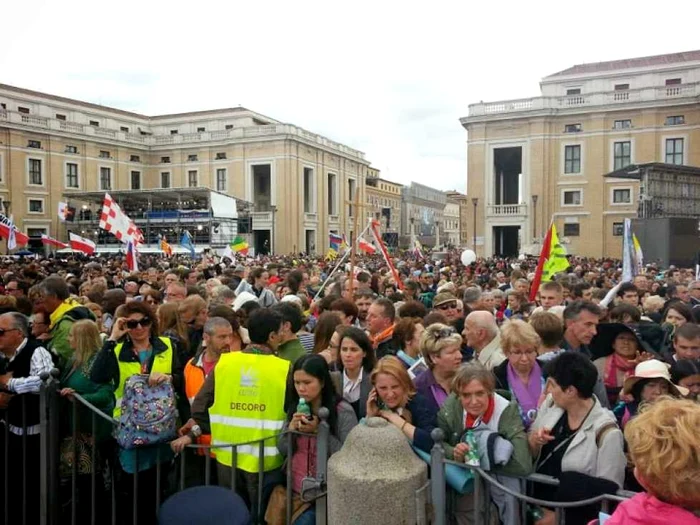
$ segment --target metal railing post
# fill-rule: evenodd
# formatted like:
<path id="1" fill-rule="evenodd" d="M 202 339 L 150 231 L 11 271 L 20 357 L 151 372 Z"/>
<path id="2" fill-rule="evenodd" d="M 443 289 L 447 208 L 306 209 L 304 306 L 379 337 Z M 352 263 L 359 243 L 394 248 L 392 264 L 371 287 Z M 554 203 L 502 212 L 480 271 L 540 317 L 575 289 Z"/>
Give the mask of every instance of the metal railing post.
<path id="1" fill-rule="evenodd" d="M 434 445 L 431 451 L 431 463 L 430 461 L 431 477 L 430 481 L 431 487 L 431 496 L 434 516 L 432 522 L 435 525 L 446 525 L 446 485 L 444 461 L 445 455 L 443 446 L 444 434 L 441 429 L 436 428 L 431 432 L 431 436 L 434 441 Z"/>
<path id="2" fill-rule="evenodd" d="M 317 451 L 316 478 L 320 485 L 320 489 L 323 493 L 327 480 L 327 471 L 329 450 L 330 427 L 328 422 L 329 412 L 328 408 L 322 407 L 318 414 L 320 421 L 317 432 Z M 327 521 L 327 496 L 322 496 L 315 501 L 316 506 L 315 511 L 317 525 L 325 525 Z"/>
<path id="3" fill-rule="evenodd" d="M 40 434 L 40 486 L 39 490 L 40 502 L 40 525 L 50 525 L 58 522 L 57 516 L 58 468 L 58 454 L 56 449 L 58 436 L 58 418 L 56 396 L 59 373 L 58 369 L 52 369 L 51 373 L 43 373 L 40 377 L 42 381 L 39 392 L 40 412 L 39 416 Z M 6 449 L 5 465 L 9 460 Z M 8 506 L 6 503 L 5 514 L 6 519 Z M 7 482 L 5 488 L 7 496 Z"/>

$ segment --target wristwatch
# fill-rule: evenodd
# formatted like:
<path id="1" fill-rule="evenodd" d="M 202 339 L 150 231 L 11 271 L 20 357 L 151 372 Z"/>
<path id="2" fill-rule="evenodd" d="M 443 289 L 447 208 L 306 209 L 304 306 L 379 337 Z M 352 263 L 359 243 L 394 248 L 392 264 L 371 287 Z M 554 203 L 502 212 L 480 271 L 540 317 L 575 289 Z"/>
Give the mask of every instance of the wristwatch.
<path id="1" fill-rule="evenodd" d="M 193 441 L 194 441 L 203 434 L 200 426 L 195 424 L 191 428 L 188 434 Z"/>

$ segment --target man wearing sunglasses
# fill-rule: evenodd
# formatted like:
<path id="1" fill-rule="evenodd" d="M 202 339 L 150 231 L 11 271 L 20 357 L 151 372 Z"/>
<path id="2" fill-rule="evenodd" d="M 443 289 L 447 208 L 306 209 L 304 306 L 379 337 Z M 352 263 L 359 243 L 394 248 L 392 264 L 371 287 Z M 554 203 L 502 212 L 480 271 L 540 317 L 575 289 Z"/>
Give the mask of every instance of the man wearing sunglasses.
<path id="1" fill-rule="evenodd" d="M 448 292 L 441 292 L 436 295 L 433 301 L 433 309 L 444 315 L 449 323 L 456 320 L 461 316 L 458 306 L 457 298 L 452 294 Z"/>
<path id="2" fill-rule="evenodd" d="M 26 484 L 26 523 L 38 523 L 39 491 L 40 468 L 39 464 L 40 450 L 40 411 L 38 394 L 41 383 L 40 374 L 50 372 L 54 367 L 52 356 L 39 342 L 30 338 L 28 319 L 20 313 L 12 312 L 0 315 L 0 353 L 4 357 L 6 365 L 0 377 L 0 409 L 5 409 L 4 419 L 7 425 L 7 433 L 8 471 L 12 473 L 11 482 L 7 488 L 9 501 L 22 501 L 22 486 Z M 10 505 L 10 522 L 21 522 L 21 505 Z"/>

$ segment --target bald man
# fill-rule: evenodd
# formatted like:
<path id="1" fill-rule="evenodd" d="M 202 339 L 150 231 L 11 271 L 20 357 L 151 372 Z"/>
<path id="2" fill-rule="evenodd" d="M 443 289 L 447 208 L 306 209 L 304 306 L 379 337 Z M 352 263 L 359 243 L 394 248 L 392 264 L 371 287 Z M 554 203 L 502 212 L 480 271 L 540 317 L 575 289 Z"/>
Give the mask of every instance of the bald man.
<path id="1" fill-rule="evenodd" d="M 500 348 L 500 333 L 494 315 L 486 311 L 473 311 L 466 318 L 464 328 L 464 335 L 467 341 L 467 345 L 473 349 L 476 359 L 484 365 L 487 369 L 491 370 L 507 359 Z"/>

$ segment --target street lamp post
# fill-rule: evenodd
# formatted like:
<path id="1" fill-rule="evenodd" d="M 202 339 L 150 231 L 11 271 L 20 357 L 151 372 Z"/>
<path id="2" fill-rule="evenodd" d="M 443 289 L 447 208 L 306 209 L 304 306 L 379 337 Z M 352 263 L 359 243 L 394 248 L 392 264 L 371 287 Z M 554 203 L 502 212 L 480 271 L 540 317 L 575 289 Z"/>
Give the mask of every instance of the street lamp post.
<path id="1" fill-rule="evenodd" d="M 439 228 L 440 224 L 439 221 L 435 221 L 435 248 L 436 250 L 440 247 Z"/>
<path id="2" fill-rule="evenodd" d="M 271 236 L 270 249 L 270 255 L 274 254 L 275 248 L 275 243 L 274 245 L 275 239 L 275 214 L 276 216 L 277 207 L 273 205 L 270 208 L 272 212 Z"/>
<path id="3" fill-rule="evenodd" d="M 532 195 L 533 211 L 533 241 L 537 241 L 537 209 L 538 195 Z"/>
<path id="4" fill-rule="evenodd" d="M 475 254 L 476 254 L 477 248 L 476 249 L 477 244 L 476 223 L 477 214 L 478 198 L 474 197 L 473 199 L 472 197 L 473 211 L 473 249 Z"/>
<path id="5" fill-rule="evenodd" d="M 411 244 L 410 249 L 413 249 L 415 246 L 415 227 L 414 229 L 415 218 L 411 216 L 410 221 L 410 242 Z"/>

